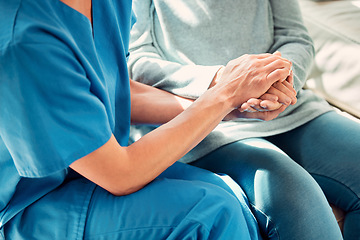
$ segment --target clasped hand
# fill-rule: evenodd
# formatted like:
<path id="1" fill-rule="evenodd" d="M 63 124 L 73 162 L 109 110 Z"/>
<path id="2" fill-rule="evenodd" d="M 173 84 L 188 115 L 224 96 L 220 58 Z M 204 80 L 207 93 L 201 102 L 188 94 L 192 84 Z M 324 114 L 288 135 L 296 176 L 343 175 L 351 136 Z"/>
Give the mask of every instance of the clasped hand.
<path id="1" fill-rule="evenodd" d="M 259 96 L 251 96 L 244 102 L 225 117 L 224 120 L 233 120 L 239 118 L 246 118 L 257 119 L 267 121 L 275 118 L 289 106 L 293 105 L 297 102 L 296 91 L 293 87 L 294 82 L 293 77 L 292 64 L 289 60 L 282 58 L 280 52 L 272 54 L 244 55 L 219 70 L 212 84 L 212 86 L 221 81 L 226 81 L 225 79 L 239 71 L 237 68 L 242 66 L 245 73 L 249 80 L 248 82 L 247 91 L 250 95 L 252 94 L 252 88 L 257 86 L 249 86 L 249 84 L 254 84 L 251 78 L 263 80 L 263 84 L 268 84 L 269 82 L 273 82 L 266 92 Z M 262 85 L 261 81 L 256 84 Z"/>

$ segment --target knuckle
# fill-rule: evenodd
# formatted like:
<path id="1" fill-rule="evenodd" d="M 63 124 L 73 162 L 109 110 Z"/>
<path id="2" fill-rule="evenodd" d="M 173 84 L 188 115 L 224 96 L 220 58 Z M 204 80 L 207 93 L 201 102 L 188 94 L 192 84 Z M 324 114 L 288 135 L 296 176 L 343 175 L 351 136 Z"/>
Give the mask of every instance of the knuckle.
<path id="1" fill-rule="evenodd" d="M 275 78 L 278 79 L 281 77 L 281 72 L 278 70 L 276 70 L 272 73 Z"/>

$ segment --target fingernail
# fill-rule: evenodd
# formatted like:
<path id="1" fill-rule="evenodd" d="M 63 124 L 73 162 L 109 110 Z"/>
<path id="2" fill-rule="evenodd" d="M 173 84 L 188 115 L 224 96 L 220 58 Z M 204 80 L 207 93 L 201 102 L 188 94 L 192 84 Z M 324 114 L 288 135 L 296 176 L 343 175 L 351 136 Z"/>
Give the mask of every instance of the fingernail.
<path id="1" fill-rule="evenodd" d="M 288 104 L 290 104 L 292 100 L 290 99 L 292 98 L 286 97 L 285 99 L 285 103 Z"/>

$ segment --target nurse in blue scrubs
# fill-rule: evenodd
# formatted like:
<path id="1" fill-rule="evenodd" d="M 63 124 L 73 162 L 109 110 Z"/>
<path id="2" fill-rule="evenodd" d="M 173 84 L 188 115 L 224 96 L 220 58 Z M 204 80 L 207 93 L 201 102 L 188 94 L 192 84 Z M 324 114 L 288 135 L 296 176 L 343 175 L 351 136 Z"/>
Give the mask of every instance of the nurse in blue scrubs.
<path id="1" fill-rule="evenodd" d="M 246 198 L 238 186 L 232 187 L 217 175 L 194 167 L 175 162 L 199 142 L 231 111 L 251 97 L 260 97 L 280 76 L 285 79 L 291 67 L 289 62 L 278 56 L 264 56 L 241 68 L 262 67 L 262 72 L 267 76 L 263 82 L 257 81 L 255 89 L 247 89 L 242 86 L 256 79 L 245 76 L 241 78 L 224 73 L 224 80 L 205 94 L 183 112 L 184 104 L 190 105 L 189 101 L 154 88 L 130 81 L 128 76 L 126 62 L 130 29 L 135 20 L 131 10 L 131 1 L 101 0 L 0 0 L 0 219 L 0 239 L 20 240 L 25 239 L 179 239 L 260 239 L 257 223 L 249 210 Z M 168 122 L 128 147 L 129 126 L 131 121 L 136 122 L 163 123 Z M 232 62 L 229 68 L 233 69 L 240 65 L 241 60 Z"/>

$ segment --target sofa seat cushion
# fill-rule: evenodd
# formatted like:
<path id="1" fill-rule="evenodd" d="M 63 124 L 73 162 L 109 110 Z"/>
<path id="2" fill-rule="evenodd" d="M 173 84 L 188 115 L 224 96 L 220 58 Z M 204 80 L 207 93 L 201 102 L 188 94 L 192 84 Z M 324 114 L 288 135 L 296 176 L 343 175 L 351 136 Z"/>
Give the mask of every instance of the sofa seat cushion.
<path id="1" fill-rule="evenodd" d="M 359 22 L 360 16 L 360 1 L 320 1 L 299 0 L 304 17 L 304 21 L 314 41 L 316 55 L 312 71 L 307 82 L 307 87 L 312 89 L 324 97 L 332 104 L 360 118 L 360 26 Z"/>

